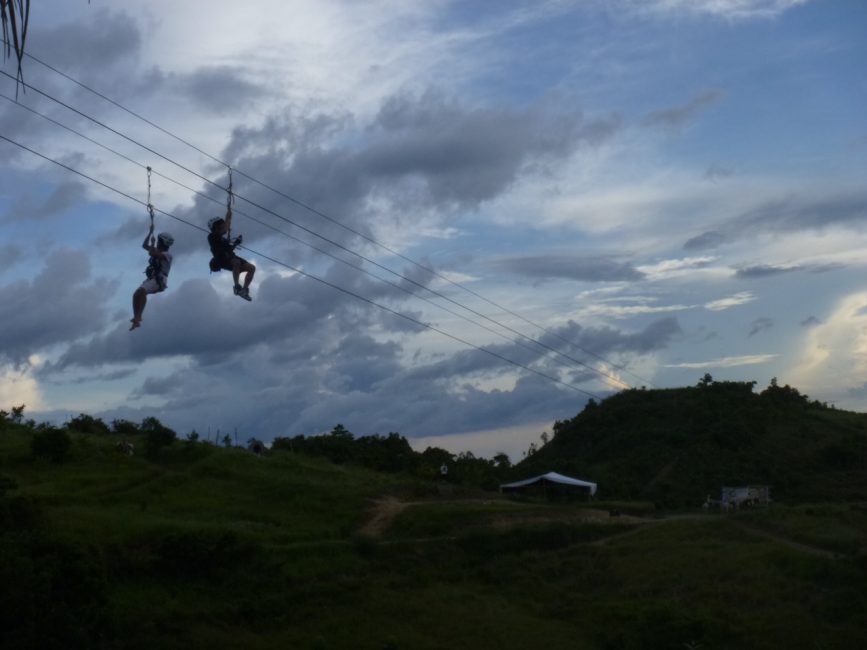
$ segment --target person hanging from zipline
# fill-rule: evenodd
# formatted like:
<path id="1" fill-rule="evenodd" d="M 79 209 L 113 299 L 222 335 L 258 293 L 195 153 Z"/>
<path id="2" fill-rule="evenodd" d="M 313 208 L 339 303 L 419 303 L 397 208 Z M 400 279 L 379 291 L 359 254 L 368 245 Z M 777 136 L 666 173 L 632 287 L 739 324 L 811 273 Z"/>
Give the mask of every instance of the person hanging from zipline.
<path id="1" fill-rule="evenodd" d="M 231 168 L 229 170 L 229 181 L 227 205 L 227 211 L 224 218 L 216 217 L 209 220 L 208 224 L 210 232 L 207 238 L 213 256 L 209 264 L 212 272 L 223 270 L 231 271 L 233 275 L 234 294 L 248 301 L 252 300 L 249 291 L 256 269 L 255 265 L 235 254 L 235 248 L 241 244 L 243 238 L 239 235 L 232 241 L 230 235 L 231 231 L 232 213 L 231 205 L 233 201 Z M 246 273 L 243 286 L 240 283 L 240 273 Z"/>
<path id="2" fill-rule="evenodd" d="M 148 266 L 145 272 L 147 278 L 134 293 L 132 301 L 133 309 L 130 331 L 141 326 L 142 314 L 147 302 L 147 295 L 164 291 L 167 287 L 167 280 L 172 264 L 172 255 L 168 251 L 174 241 L 172 235 L 166 232 L 161 232 L 155 239 L 153 235 L 154 227 L 152 223 L 141 247 L 148 251 L 150 257 Z"/>
<path id="3" fill-rule="evenodd" d="M 150 225 L 148 233 L 142 243 L 142 248 L 149 253 L 149 264 L 145 271 L 146 279 L 134 293 L 132 298 L 133 312 L 130 330 L 131 331 L 141 326 L 142 315 L 147 302 L 147 295 L 164 291 L 167 287 L 167 280 L 172 264 L 172 255 L 168 252 L 174 241 L 173 236 L 167 232 L 163 232 L 154 238 L 154 208 L 151 202 L 151 168 L 147 167 L 147 174 L 148 186 L 146 207 L 150 218 Z"/>

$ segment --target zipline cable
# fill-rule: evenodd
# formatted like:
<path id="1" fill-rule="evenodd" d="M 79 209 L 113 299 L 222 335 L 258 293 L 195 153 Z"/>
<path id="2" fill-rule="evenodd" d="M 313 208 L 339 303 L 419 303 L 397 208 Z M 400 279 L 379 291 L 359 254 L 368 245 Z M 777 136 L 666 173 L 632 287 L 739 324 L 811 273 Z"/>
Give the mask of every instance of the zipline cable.
<path id="1" fill-rule="evenodd" d="M 403 292 L 410 296 L 424 301 L 516 345 L 537 354 L 538 349 L 529 347 L 518 340 L 513 340 L 501 332 L 414 292 L 404 286 L 381 277 L 360 266 L 352 263 L 291 234 L 277 228 L 242 211 L 235 210 L 237 214 L 244 216 L 252 221 L 288 238 L 298 242 L 318 252 Z M 220 204 L 219 200 L 189 186 L 148 166 L 32 108 L 13 100 L 0 92 L 0 97 L 15 104 L 15 105 L 80 137 L 110 153 L 134 165 L 148 171 L 148 207 L 153 222 L 153 207 L 150 203 L 150 178 L 152 173 L 180 187 L 213 203 Z M 579 362 L 593 372 L 614 380 L 629 389 L 629 385 L 618 379 Z M 555 350 L 558 355 L 574 362 L 571 358 Z"/>
<path id="2" fill-rule="evenodd" d="M 251 248 L 245 247 L 251 253 L 350 296 L 354 297 L 398 317 L 447 337 L 466 346 L 494 357 L 505 362 L 598 400 L 599 396 L 569 383 L 520 363 L 482 346 L 477 345 L 425 322 L 400 312 L 322 278 Z M 0 133 L 0 138 L 30 153 L 82 177 L 134 202 L 144 206 L 144 202 L 114 187 L 20 143 Z M 155 209 L 156 212 L 207 234 L 207 229 L 163 210 Z"/>
<path id="3" fill-rule="evenodd" d="M 230 188 L 224 188 L 217 183 L 140 142 L 97 119 L 92 117 L 30 84 L 24 83 L 24 86 L 137 146 L 159 157 L 182 170 L 223 191 L 229 192 L 229 201 L 233 202 L 236 197 L 255 207 L 316 237 L 350 254 L 408 282 L 509 331 L 522 338 L 528 340 L 553 353 L 563 357 L 595 373 L 610 379 L 628 389 L 630 385 L 621 379 L 596 368 L 556 349 L 457 301 L 444 294 L 387 267 L 327 237 L 241 195 L 233 193 Z M 11 78 L 7 73 L 0 71 L 1 74 Z M 39 114 L 35 110 L 27 108 L 33 112 Z M 50 120 L 59 125 L 58 121 Z M 9 101 L 9 97 L 2 96 Z"/>
<path id="4" fill-rule="evenodd" d="M 266 189 L 292 202 L 298 206 L 354 234 L 447 283 L 468 293 L 496 308 L 507 313 L 523 322 L 548 334 L 610 366 L 627 373 L 649 386 L 653 387 L 652 382 L 628 369 L 625 365 L 619 365 L 559 334 L 488 298 L 472 289 L 409 257 L 381 242 L 353 228 L 307 204 L 271 186 L 236 168 L 235 172 Z M 231 169 L 227 162 L 209 153 L 93 88 L 29 53 L 24 55 L 39 64 L 96 96 L 219 164 Z"/>

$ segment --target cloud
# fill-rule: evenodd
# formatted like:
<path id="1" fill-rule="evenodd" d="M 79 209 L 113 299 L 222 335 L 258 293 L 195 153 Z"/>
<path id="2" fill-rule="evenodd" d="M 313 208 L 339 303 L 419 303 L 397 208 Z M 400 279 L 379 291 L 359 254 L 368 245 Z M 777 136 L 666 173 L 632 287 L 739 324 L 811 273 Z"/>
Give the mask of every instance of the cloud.
<path id="1" fill-rule="evenodd" d="M 722 166 L 716 163 L 712 163 L 707 169 L 703 175 L 704 179 L 714 182 L 720 179 L 730 178 L 734 175 L 735 171 L 733 168 Z"/>
<path id="2" fill-rule="evenodd" d="M 134 20 L 127 13 L 110 11 L 105 9 L 94 9 L 86 20 L 68 23 L 52 28 L 45 29 L 34 23 L 28 34 L 28 47 L 39 54 L 39 58 L 48 62 L 62 62 L 64 73 L 80 78 L 95 77 L 113 66 L 118 66 L 132 59 L 141 49 L 142 35 Z"/>
<path id="3" fill-rule="evenodd" d="M 683 247 L 686 250 L 703 250 L 715 248 L 721 245 L 727 241 L 726 237 L 723 233 L 716 231 L 708 231 L 692 238 L 686 241 Z"/>
<path id="4" fill-rule="evenodd" d="M 704 109 L 720 101 L 724 94 L 720 89 L 709 89 L 697 95 L 684 104 L 652 112 L 644 118 L 643 124 L 647 126 L 659 126 L 667 128 L 676 128 L 695 118 Z"/>
<path id="5" fill-rule="evenodd" d="M 735 273 L 735 277 L 743 279 L 751 279 L 762 278 L 801 270 L 803 268 L 797 265 L 789 266 L 761 265 L 755 265 L 757 266 L 745 267 L 737 269 Z"/>
<path id="6" fill-rule="evenodd" d="M 294 107 L 270 116 L 261 127 L 236 129 L 224 155 L 240 161 L 237 167 L 354 228 L 368 233 L 384 220 L 390 229 L 417 228 L 420 216 L 433 213 L 441 220 L 456 210 L 474 208 L 505 193 L 521 176 L 567 159 L 582 147 L 595 145 L 611 137 L 620 127 L 619 119 L 613 116 L 587 120 L 579 112 L 544 105 L 521 110 L 470 105 L 433 90 L 420 94 L 398 94 L 386 99 L 378 113 L 365 124 L 356 125 L 357 116 L 349 114 L 306 113 Z M 260 187 L 247 186 L 239 190 L 268 207 L 286 203 Z M 299 215 L 331 237 L 346 241 L 348 235 L 333 225 L 312 221 L 310 213 Z M 404 207 L 414 205 L 410 213 Z"/>
<path id="7" fill-rule="evenodd" d="M 801 357 L 789 372 L 792 384 L 813 392 L 820 390 L 826 395 L 836 392 L 842 394 L 856 382 L 864 382 L 867 377 L 867 293 L 857 292 L 843 296 L 821 324 L 815 324 L 804 330 L 804 338 L 799 346 Z"/>
<path id="8" fill-rule="evenodd" d="M 4 218 L 5 221 L 36 219 L 47 218 L 67 211 L 81 204 L 84 200 L 86 193 L 83 184 L 77 181 L 65 181 L 54 186 L 43 200 L 35 202 L 33 196 L 29 193 L 22 196 L 9 208 Z"/>
<path id="9" fill-rule="evenodd" d="M 703 250 L 720 246 L 724 243 L 753 238 L 759 234 L 807 231 L 819 231 L 835 226 L 863 229 L 867 224 L 867 192 L 859 191 L 833 193 L 820 197 L 794 195 L 764 203 L 748 210 L 687 241 L 684 245 L 685 250 Z"/>
<path id="10" fill-rule="evenodd" d="M 566 254 L 548 254 L 546 255 L 513 257 L 494 260 L 487 263 L 495 269 L 542 280 L 558 278 L 592 282 L 634 281 L 643 279 L 644 274 L 630 264 L 617 260 L 614 256 Z"/>
<path id="11" fill-rule="evenodd" d="M 787 11 L 805 3 L 810 0 L 648 0 L 638 0 L 641 8 L 664 14 L 679 13 L 706 14 L 728 20 L 766 19 L 775 17 Z"/>
<path id="12" fill-rule="evenodd" d="M 775 325 L 772 319 L 766 317 L 762 317 L 752 321 L 748 335 L 749 338 L 761 332 L 771 328 Z"/>
<path id="13" fill-rule="evenodd" d="M 153 70 L 149 77 L 151 84 L 163 85 L 167 88 L 186 95 L 192 99 L 197 107 L 218 115 L 223 115 L 235 113 L 257 102 L 268 94 L 266 87 L 249 79 L 246 70 L 238 66 L 219 65 L 199 68 L 189 73 L 164 73 L 158 70 Z"/>
<path id="14" fill-rule="evenodd" d="M 802 327 L 812 327 L 821 324 L 821 321 L 815 316 L 812 315 L 807 318 L 799 322 Z"/>
<path id="15" fill-rule="evenodd" d="M 24 364 L 17 366 L 2 364 L 0 368 L 0 409 L 8 410 L 12 406 L 26 405 L 25 415 L 31 411 L 39 410 L 44 407 L 41 389 L 37 380 L 33 375 L 33 367 L 29 364 Z"/>
<path id="16" fill-rule="evenodd" d="M 68 249 L 50 251 L 42 271 L 31 281 L 22 280 L 0 287 L 0 320 L 3 324 L 4 345 L 0 351 L 0 359 L 19 363 L 44 347 L 59 343 L 68 343 L 90 333 L 101 330 L 106 321 L 107 303 L 118 286 L 116 282 L 98 278 L 88 285 L 91 274 L 90 260 L 85 253 Z"/>
<path id="17" fill-rule="evenodd" d="M 11 244 L 6 244 L 0 247 L 0 272 L 12 267 L 23 257 L 23 253 L 21 249 Z"/>
<path id="18" fill-rule="evenodd" d="M 755 365 L 769 362 L 779 355 L 773 354 L 759 354 L 757 355 L 749 355 L 724 357 L 702 362 L 685 362 L 673 364 L 665 364 L 665 368 L 683 368 L 692 369 L 715 368 L 728 368 L 749 365 Z"/>
<path id="19" fill-rule="evenodd" d="M 745 304 L 755 300 L 755 296 L 750 292 L 740 292 L 731 296 L 705 303 L 704 308 L 711 311 L 721 311 Z"/>

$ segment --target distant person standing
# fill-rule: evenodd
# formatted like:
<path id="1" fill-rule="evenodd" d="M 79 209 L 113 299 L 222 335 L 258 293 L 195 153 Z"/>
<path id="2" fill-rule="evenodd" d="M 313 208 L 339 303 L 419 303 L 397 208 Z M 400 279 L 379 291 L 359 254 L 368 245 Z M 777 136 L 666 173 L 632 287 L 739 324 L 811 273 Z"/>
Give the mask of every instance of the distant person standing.
<path id="1" fill-rule="evenodd" d="M 229 206 L 225 218 L 215 217 L 208 222 L 210 232 L 207 239 L 213 256 L 210 262 L 211 271 L 227 270 L 233 272 L 234 294 L 248 301 L 252 300 L 249 292 L 249 288 L 254 276 L 256 268 L 253 264 L 235 254 L 235 248 L 240 245 L 242 239 L 240 235 L 230 242 L 228 234 L 231 230 L 232 211 Z M 246 273 L 243 287 L 240 283 L 240 273 Z"/>
<path id="2" fill-rule="evenodd" d="M 145 272 L 147 278 L 134 293 L 132 301 L 133 305 L 133 316 L 131 323 L 130 331 L 141 326 L 142 315 L 147 302 L 147 295 L 164 291 L 167 287 L 167 280 L 172 264 L 172 256 L 169 249 L 175 241 L 172 235 L 166 232 L 160 233 L 155 239 L 153 235 L 154 226 L 151 224 L 149 231 L 142 244 L 142 248 L 148 251 L 150 257 L 148 266 Z"/>

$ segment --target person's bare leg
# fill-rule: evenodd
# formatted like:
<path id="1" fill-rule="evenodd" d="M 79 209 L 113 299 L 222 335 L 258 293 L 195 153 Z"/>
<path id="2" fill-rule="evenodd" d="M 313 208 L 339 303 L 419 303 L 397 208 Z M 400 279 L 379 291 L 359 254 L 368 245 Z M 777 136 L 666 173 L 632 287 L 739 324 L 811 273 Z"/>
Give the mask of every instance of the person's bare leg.
<path id="1" fill-rule="evenodd" d="M 256 268 L 252 263 L 247 262 L 242 269 L 246 271 L 246 275 L 244 285 L 243 284 L 244 289 L 248 289 L 253 279 L 255 272 Z"/>
<path id="2" fill-rule="evenodd" d="M 234 285 L 239 287 L 240 283 L 241 261 L 237 258 L 232 261 L 232 270 Z"/>
<path id="3" fill-rule="evenodd" d="M 139 287 L 133 294 L 133 317 L 131 320 L 131 325 L 130 330 L 138 328 L 141 324 L 142 316 L 147 300 L 147 293 L 144 288 Z"/>

